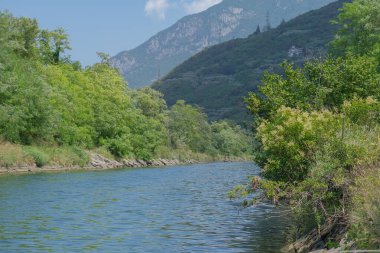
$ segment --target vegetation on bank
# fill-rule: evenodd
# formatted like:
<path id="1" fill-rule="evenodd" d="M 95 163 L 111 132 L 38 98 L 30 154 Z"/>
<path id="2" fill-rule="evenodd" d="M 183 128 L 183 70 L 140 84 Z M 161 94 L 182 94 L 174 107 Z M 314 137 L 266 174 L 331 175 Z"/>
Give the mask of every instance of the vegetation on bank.
<path id="1" fill-rule="evenodd" d="M 149 160 L 156 157 L 169 158 L 199 158 L 203 156 L 210 158 L 239 156 L 249 156 L 252 150 L 250 134 L 234 124 L 224 121 L 209 123 L 207 118 L 200 108 L 188 105 L 183 100 L 168 108 L 160 93 L 149 88 L 131 91 L 117 70 L 109 66 L 109 57 L 103 53 L 99 53 L 102 62 L 83 68 L 78 62 L 72 61 L 66 52 L 70 49 L 68 37 L 62 28 L 51 31 L 40 29 L 35 19 L 13 17 L 9 12 L 0 13 L 0 143 L 0 165 L 9 166 L 32 160 L 39 166 L 57 163 L 64 165 L 75 164 L 84 165 L 88 158 L 84 150 L 102 150 L 118 158 L 132 158 Z"/>
<path id="2" fill-rule="evenodd" d="M 255 203 L 263 197 L 277 204 L 284 202 L 288 203 L 296 217 L 295 238 L 313 229 L 319 231 L 324 224 L 335 223 L 348 228 L 346 236 L 346 247 L 361 249 L 380 249 L 380 57 L 380 2 L 376 0 L 355 0 L 351 3 L 346 3 L 335 22 L 341 27 L 331 45 L 331 53 L 328 58 L 309 61 L 301 69 L 285 62 L 282 66 L 283 74 L 266 73 L 264 77 L 258 93 L 251 93 L 246 100 L 248 107 L 255 118 L 256 145 L 255 158 L 257 162 L 263 169 L 262 178 L 254 178 L 245 186 L 238 186 L 231 192 L 231 196 L 244 195 L 261 190 L 262 196 L 244 201 L 246 205 Z M 337 246 L 341 242 L 329 237 L 324 239 L 327 246 Z"/>

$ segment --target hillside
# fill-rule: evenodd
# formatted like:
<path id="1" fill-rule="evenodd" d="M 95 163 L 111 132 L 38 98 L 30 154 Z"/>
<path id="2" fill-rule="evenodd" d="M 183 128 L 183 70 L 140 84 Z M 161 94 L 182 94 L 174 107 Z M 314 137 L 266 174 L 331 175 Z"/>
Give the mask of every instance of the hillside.
<path id="1" fill-rule="evenodd" d="M 330 4 L 318 10 L 309 12 L 281 25 L 275 29 L 242 39 L 236 39 L 207 49 L 196 55 L 177 67 L 160 81 L 152 86 L 163 93 L 168 105 L 173 105 L 177 100 L 182 99 L 191 104 L 196 104 L 203 107 L 211 120 L 226 118 L 242 123 L 249 119 L 242 97 L 246 96 L 249 91 L 255 91 L 262 75 L 263 71 L 277 68 L 280 63 L 286 60 L 300 64 L 307 58 L 318 57 L 326 51 L 326 46 L 332 39 L 337 28 L 329 22 L 336 17 L 343 1 L 339 1 Z"/>
<path id="2" fill-rule="evenodd" d="M 214 6 L 203 12 L 185 17 L 169 28 L 155 35 L 141 45 L 132 50 L 122 52 L 111 58 L 112 65 L 119 69 L 131 87 L 140 87 L 148 85 L 169 72 L 177 65 L 207 47 L 236 38 L 243 38 L 254 32 L 259 24 L 263 28 L 267 22 L 267 14 L 269 14 L 269 20 L 272 27 L 278 26 L 282 20 L 289 20 L 297 16 L 310 10 L 319 8 L 335 0 L 225 0 L 219 4 Z"/>

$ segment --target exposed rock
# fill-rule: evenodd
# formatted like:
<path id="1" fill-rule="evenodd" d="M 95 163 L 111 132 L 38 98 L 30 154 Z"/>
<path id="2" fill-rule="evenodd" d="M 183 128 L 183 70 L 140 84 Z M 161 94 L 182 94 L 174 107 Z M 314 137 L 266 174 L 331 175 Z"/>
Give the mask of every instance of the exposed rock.
<path id="1" fill-rule="evenodd" d="M 90 157 L 90 161 L 88 165 L 88 167 L 91 167 L 99 169 L 116 168 L 118 168 L 123 167 L 123 163 L 121 163 L 115 160 L 111 160 L 104 157 L 98 154 L 91 154 Z"/>
<path id="2" fill-rule="evenodd" d="M 86 167 L 88 169 L 106 169 L 119 168 L 128 167 L 132 168 L 147 167 L 152 167 L 171 166 L 181 164 L 192 164 L 197 162 L 194 160 L 189 160 L 182 162 L 176 159 L 172 160 L 164 159 L 158 159 L 149 161 L 145 161 L 140 159 L 134 159 L 128 160 L 124 159 L 120 161 L 112 160 L 104 157 L 98 154 L 90 154 L 90 161 Z"/>
<path id="3" fill-rule="evenodd" d="M 347 223 L 345 219 L 341 218 L 327 223 L 321 227 L 320 231 L 314 229 L 307 234 L 297 240 L 297 241 L 283 249 L 282 252 L 295 253 L 301 253 L 316 252 L 320 253 L 325 252 L 333 253 L 338 252 L 341 250 L 340 248 L 327 250 L 326 245 L 328 241 L 340 242 L 341 246 L 344 242 L 344 238 L 347 231 L 348 227 Z"/>
<path id="4" fill-rule="evenodd" d="M 172 160 L 164 159 L 158 159 L 149 161 L 145 161 L 140 159 L 134 159 L 128 160 L 124 159 L 119 161 L 107 158 L 99 154 L 93 153 L 89 153 L 90 160 L 86 166 L 82 167 L 78 165 L 71 166 L 53 165 L 38 167 L 34 164 L 21 165 L 5 167 L 0 167 L 0 173 L 17 173 L 40 172 L 54 171 L 77 170 L 85 169 L 90 170 L 101 170 L 123 168 L 157 167 L 168 166 L 172 166 L 182 164 L 192 164 L 197 162 L 194 160 L 190 160 L 182 162 L 176 159 Z"/>

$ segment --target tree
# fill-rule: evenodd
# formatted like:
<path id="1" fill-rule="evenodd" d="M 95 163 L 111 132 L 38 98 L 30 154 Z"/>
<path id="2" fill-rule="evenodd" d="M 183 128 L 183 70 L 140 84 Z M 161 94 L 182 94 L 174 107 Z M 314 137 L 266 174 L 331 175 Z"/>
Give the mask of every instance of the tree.
<path id="1" fill-rule="evenodd" d="M 341 107 L 345 100 L 349 100 L 355 97 L 364 98 L 371 96 L 378 98 L 380 95 L 380 74 L 376 72 L 378 65 L 375 59 L 367 56 L 352 56 L 349 55 L 343 58 L 329 58 L 324 61 L 314 61 L 306 62 L 303 68 L 295 68 L 292 64 L 286 63 L 282 64 L 283 75 L 267 72 L 262 81 L 262 85 L 259 89 L 262 94 L 250 93 L 246 100 L 249 110 L 255 115 L 256 119 L 263 118 L 269 118 L 273 112 L 282 106 L 301 109 L 306 111 L 317 110 L 327 108 Z"/>
<path id="2" fill-rule="evenodd" d="M 332 43 L 332 47 L 335 52 L 340 55 L 346 54 L 348 53 L 360 55 L 370 55 L 376 57 L 380 63 L 380 1 L 376 0 L 355 0 L 351 3 L 345 3 L 342 9 L 342 11 L 334 22 L 340 26 L 335 39 Z"/>
<path id="3" fill-rule="evenodd" d="M 193 151 L 198 152 L 204 152 L 209 149 L 210 145 L 210 133 L 211 135 L 210 127 L 207 121 L 207 116 L 202 112 L 200 108 L 196 107 L 186 104 L 184 100 L 179 100 L 171 109 L 169 113 L 169 127 L 168 125 L 169 133 L 171 138 L 171 142 L 174 148 L 178 148 L 184 145 L 188 147 Z"/>
<path id="4" fill-rule="evenodd" d="M 12 51 L 10 52 L 2 52 L 0 59 L 0 65 L 2 69 L 0 77 L 0 138 L 16 143 L 26 144 L 30 144 L 38 142 L 50 141 L 52 130 L 52 120 L 55 116 L 52 112 L 49 102 L 50 90 L 46 82 L 41 78 L 41 74 L 35 66 L 36 63 L 29 59 L 25 59 Z"/>
<path id="5" fill-rule="evenodd" d="M 3 40 L 2 46 L 12 49 L 14 52 L 23 57 L 31 57 L 35 56 L 36 52 L 36 41 L 38 36 L 39 30 L 37 21 L 34 19 L 24 18 L 26 17 L 17 18 L 13 17 L 10 13 L 6 12 L 0 12 L 0 30 L 1 36 Z"/>
<path id="6" fill-rule="evenodd" d="M 248 135 L 241 127 L 237 125 L 233 125 L 233 124 L 226 121 L 219 121 L 211 123 L 212 139 L 212 143 L 214 148 L 221 154 L 227 156 L 241 156 L 244 154 L 250 154 L 251 149 L 251 145 L 250 141 L 251 139 Z"/>
<path id="7" fill-rule="evenodd" d="M 69 44 L 68 36 L 63 28 L 59 28 L 52 31 L 44 30 L 40 31 L 39 41 L 41 56 L 45 63 L 55 64 L 59 64 L 62 60 L 62 56 L 66 50 L 70 50 L 71 48 Z"/>
<path id="8" fill-rule="evenodd" d="M 102 52 L 98 52 L 96 53 L 99 58 L 101 59 L 101 63 L 104 64 L 110 65 L 110 55 L 106 53 Z"/>
<path id="9" fill-rule="evenodd" d="M 256 31 L 255 30 L 254 35 L 257 35 L 261 33 L 260 26 L 261 25 L 258 25 Z"/>

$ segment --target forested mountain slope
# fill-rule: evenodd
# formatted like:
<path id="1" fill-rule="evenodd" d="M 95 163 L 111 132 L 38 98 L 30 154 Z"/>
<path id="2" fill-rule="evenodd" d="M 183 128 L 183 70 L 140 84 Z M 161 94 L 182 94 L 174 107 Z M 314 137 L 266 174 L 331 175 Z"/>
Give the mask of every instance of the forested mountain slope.
<path id="1" fill-rule="evenodd" d="M 342 5 L 343 1 L 338 1 L 330 4 L 318 10 L 311 11 L 285 23 L 274 29 L 243 39 L 235 39 L 204 50 L 177 67 L 170 73 L 159 81 L 153 84 L 153 88 L 163 92 L 168 105 L 174 104 L 178 99 L 182 99 L 191 104 L 196 104 L 203 107 L 211 120 L 227 118 L 243 124 L 249 117 L 242 98 L 250 91 L 255 91 L 264 71 L 274 69 L 282 62 L 286 60 L 300 64 L 306 59 L 319 57 L 325 53 L 328 42 L 332 40 L 337 29 L 330 21 L 338 15 L 338 10 Z"/>
<path id="2" fill-rule="evenodd" d="M 282 20 L 289 20 L 297 16 L 310 10 L 319 8 L 335 0 L 225 0 L 203 12 L 185 17 L 169 28 L 153 36 L 149 40 L 132 50 L 122 52 L 118 54 L 111 59 L 112 64 L 119 69 L 131 87 L 142 87 L 150 84 L 159 78 L 165 75 L 176 66 L 198 52 L 207 47 L 236 38 L 243 38 L 254 32 L 259 24 L 263 30 L 267 24 L 267 20 L 272 27 L 278 26 Z"/>

